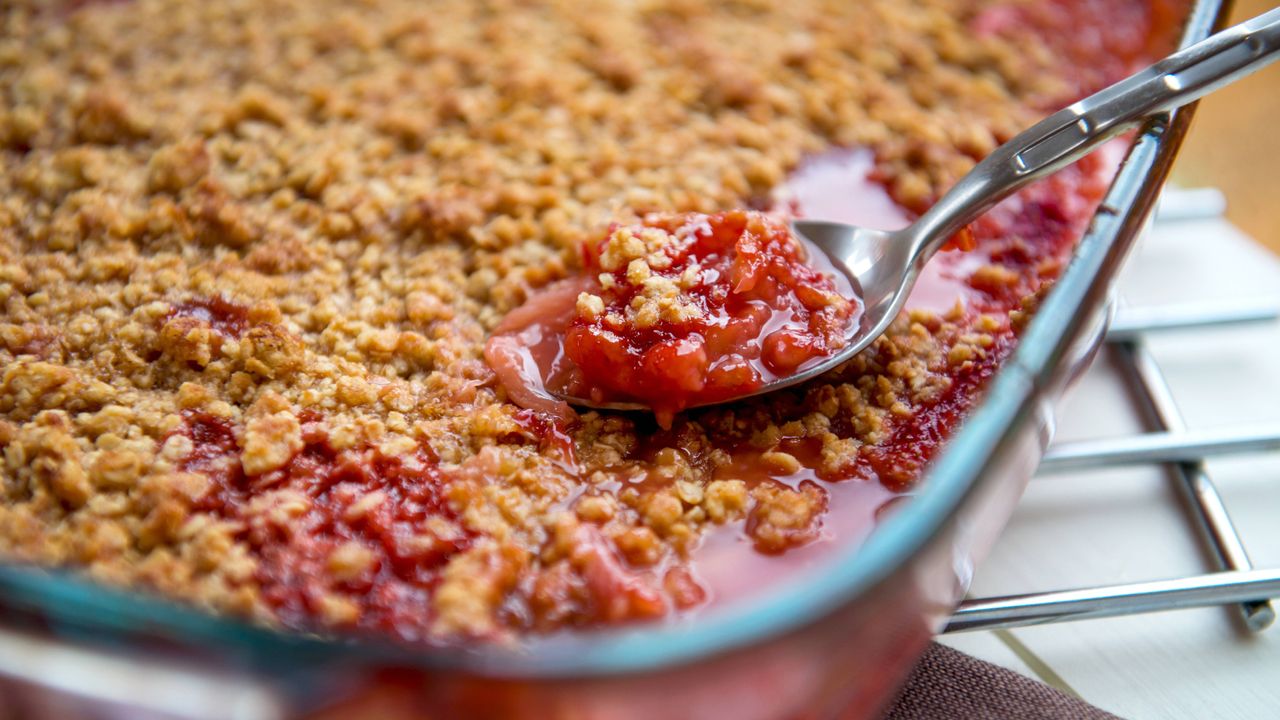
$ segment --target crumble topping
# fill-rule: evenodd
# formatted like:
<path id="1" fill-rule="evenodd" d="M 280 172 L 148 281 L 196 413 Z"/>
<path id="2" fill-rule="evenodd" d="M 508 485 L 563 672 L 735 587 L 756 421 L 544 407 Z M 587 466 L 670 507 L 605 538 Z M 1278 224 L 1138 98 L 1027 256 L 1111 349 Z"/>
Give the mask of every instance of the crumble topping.
<path id="1" fill-rule="evenodd" d="M 1053 35 L 1062 18 L 1035 14 L 1037 4 L 942 0 L 701 4 L 687 0 L 506 2 L 373 0 L 356 5 L 325 0 L 71 2 L 16 0 L 0 12 L 0 447 L 0 551 L 11 560 L 75 568 L 104 583 L 141 588 L 262 623 L 310 631 L 361 630 L 432 642 L 489 639 L 650 618 L 715 601 L 692 559 L 710 535 L 741 532 L 762 553 L 819 541 L 845 482 L 908 488 L 1011 346 L 1041 287 L 1054 275 L 1103 187 L 1105 170 L 1088 161 L 1029 198 L 1024 210 L 974 232 L 993 262 L 955 313 L 908 312 L 869 350 L 825 378 L 768 400 L 691 413 L 662 431 L 632 416 L 591 412 L 558 419 L 514 405 L 483 359 L 486 338 L 532 292 L 577 271 L 583 246 L 648 216 L 758 207 L 805 157 L 833 147 L 867 146 L 877 153 L 876 177 L 904 207 L 921 210 L 980 157 L 1053 104 L 1128 69 L 1117 60 L 1102 77 L 1073 73 Z M 1155 4 L 1130 0 L 1069 19 L 1112 40 L 1100 56 L 1138 58 L 1162 41 Z M 599 261 L 613 282 L 649 283 L 662 262 L 642 230 Z M 604 299 L 594 291 L 573 307 L 599 321 Z M 656 312 L 685 312 L 660 285 Z"/>

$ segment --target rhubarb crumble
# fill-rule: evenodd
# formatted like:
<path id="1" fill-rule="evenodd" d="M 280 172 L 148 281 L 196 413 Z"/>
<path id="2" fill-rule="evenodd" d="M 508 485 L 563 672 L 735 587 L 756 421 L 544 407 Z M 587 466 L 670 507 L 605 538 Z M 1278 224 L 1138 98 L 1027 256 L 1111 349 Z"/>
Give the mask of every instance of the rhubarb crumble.
<path id="1" fill-rule="evenodd" d="M 0 551 L 9 561 L 73 569 L 99 582 L 142 590 L 276 627 L 315 632 L 360 631 L 425 642 L 505 641 L 685 613 L 751 591 L 761 563 L 773 568 L 825 544 L 858 542 L 885 503 L 910 489 L 1016 342 L 1017 332 L 1072 250 L 1106 184 L 1110 165 L 1091 158 L 1007 202 L 973 227 L 975 250 L 938 257 L 941 303 L 916 303 L 869 349 L 827 376 L 765 399 L 679 413 L 686 396 L 753 382 L 801 364 L 858 309 L 802 265 L 774 223 L 807 207 L 804 195 L 777 200 L 795 174 L 844 147 L 872 153 L 868 192 L 886 192 L 904 213 L 919 212 L 987 152 L 1054 105 L 1110 82 L 1169 44 L 1175 1 L 869 0 L 864 2 L 640 0 L 92 1 L 10 0 L 0 11 Z M 497 374 L 574 370 L 602 379 L 649 373 L 614 389 L 668 405 L 663 429 L 647 415 L 578 411 L 545 396 L 515 397 Z M 491 366 L 484 355 L 489 337 L 525 331 L 525 346 L 542 342 L 536 318 L 502 319 L 546 287 L 572 324 L 564 353 Z M 631 340 L 608 337 L 614 314 L 626 327 L 670 330 L 653 362 L 609 354 Z M 734 297 L 681 299 L 687 270 L 691 291 L 703 272 L 743 272 Z M 781 313 L 782 324 L 758 346 L 738 343 L 733 323 L 755 327 Z M 725 330 L 698 353 L 677 330 L 698 322 Z M 649 258 L 681 233 L 709 246 Z M 749 267 L 753 252 L 778 260 L 767 273 Z M 598 286 L 575 285 L 587 262 Z"/>

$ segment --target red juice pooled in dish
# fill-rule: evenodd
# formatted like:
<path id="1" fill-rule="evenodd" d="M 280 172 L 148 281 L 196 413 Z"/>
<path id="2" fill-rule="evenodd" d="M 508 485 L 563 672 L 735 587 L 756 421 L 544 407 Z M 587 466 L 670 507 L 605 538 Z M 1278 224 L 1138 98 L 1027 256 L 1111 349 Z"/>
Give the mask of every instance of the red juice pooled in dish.
<path id="1" fill-rule="evenodd" d="M 653 409 L 661 425 L 668 425 L 673 414 L 689 407 L 748 395 L 777 378 L 789 376 L 843 348 L 860 310 L 847 279 L 827 268 L 827 273 L 807 263 L 809 253 L 782 221 L 761 212 L 733 211 L 715 214 L 652 215 L 638 225 L 612 227 L 603 241 L 588 251 L 587 270 L 595 277 L 557 284 L 520 309 L 499 327 L 485 354 L 514 400 L 560 415 L 548 393 L 586 399 L 594 403 L 637 402 Z M 566 322 L 563 315 L 569 293 L 579 288 Z M 528 384 L 536 376 L 542 379 L 544 393 Z M 563 347 L 556 347 L 555 337 L 563 332 Z"/>

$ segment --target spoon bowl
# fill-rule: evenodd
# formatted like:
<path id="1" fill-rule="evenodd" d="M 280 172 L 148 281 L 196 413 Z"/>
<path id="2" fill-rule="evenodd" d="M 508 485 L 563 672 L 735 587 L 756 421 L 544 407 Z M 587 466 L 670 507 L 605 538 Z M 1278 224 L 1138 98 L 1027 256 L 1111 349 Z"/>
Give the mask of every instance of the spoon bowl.
<path id="1" fill-rule="evenodd" d="M 851 331 L 850 342 L 836 354 L 820 360 L 794 374 L 765 385 L 760 391 L 765 392 L 815 377 L 870 346 L 888 327 L 901 310 L 924 265 L 909 230 L 884 231 L 827 221 L 794 220 L 791 225 L 794 233 L 803 240 L 810 250 L 824 253 L 832 265 L 846 275 L 862 305 L 862 311 Z M 835 356 L 842 359 L 833 364 Z"/>

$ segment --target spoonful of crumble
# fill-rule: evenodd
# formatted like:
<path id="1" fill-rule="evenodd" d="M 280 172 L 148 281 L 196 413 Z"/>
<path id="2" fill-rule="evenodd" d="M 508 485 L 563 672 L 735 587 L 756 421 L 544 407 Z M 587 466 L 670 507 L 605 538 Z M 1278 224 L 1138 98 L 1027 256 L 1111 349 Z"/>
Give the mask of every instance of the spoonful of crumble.
<path id="1" fill-rule="evenodd" d="M 818 254 L 810 265 L 803 245 L 782 221 L 760 212 L 733 211 L 716 214 L 650 215 L 641 224 L 612 227 L 602 242 L 588 251 L 586 276 L 556 283 L 507 317 L 491 337 L 484 354 L 516 403 L 564 417 L 564 400 L 575 405 L 624 410 L 652 409 L 663 426 L 682 409 L 749 396 L 827 359 L 846 345 L 861 310 L 851 280 Z"/>

